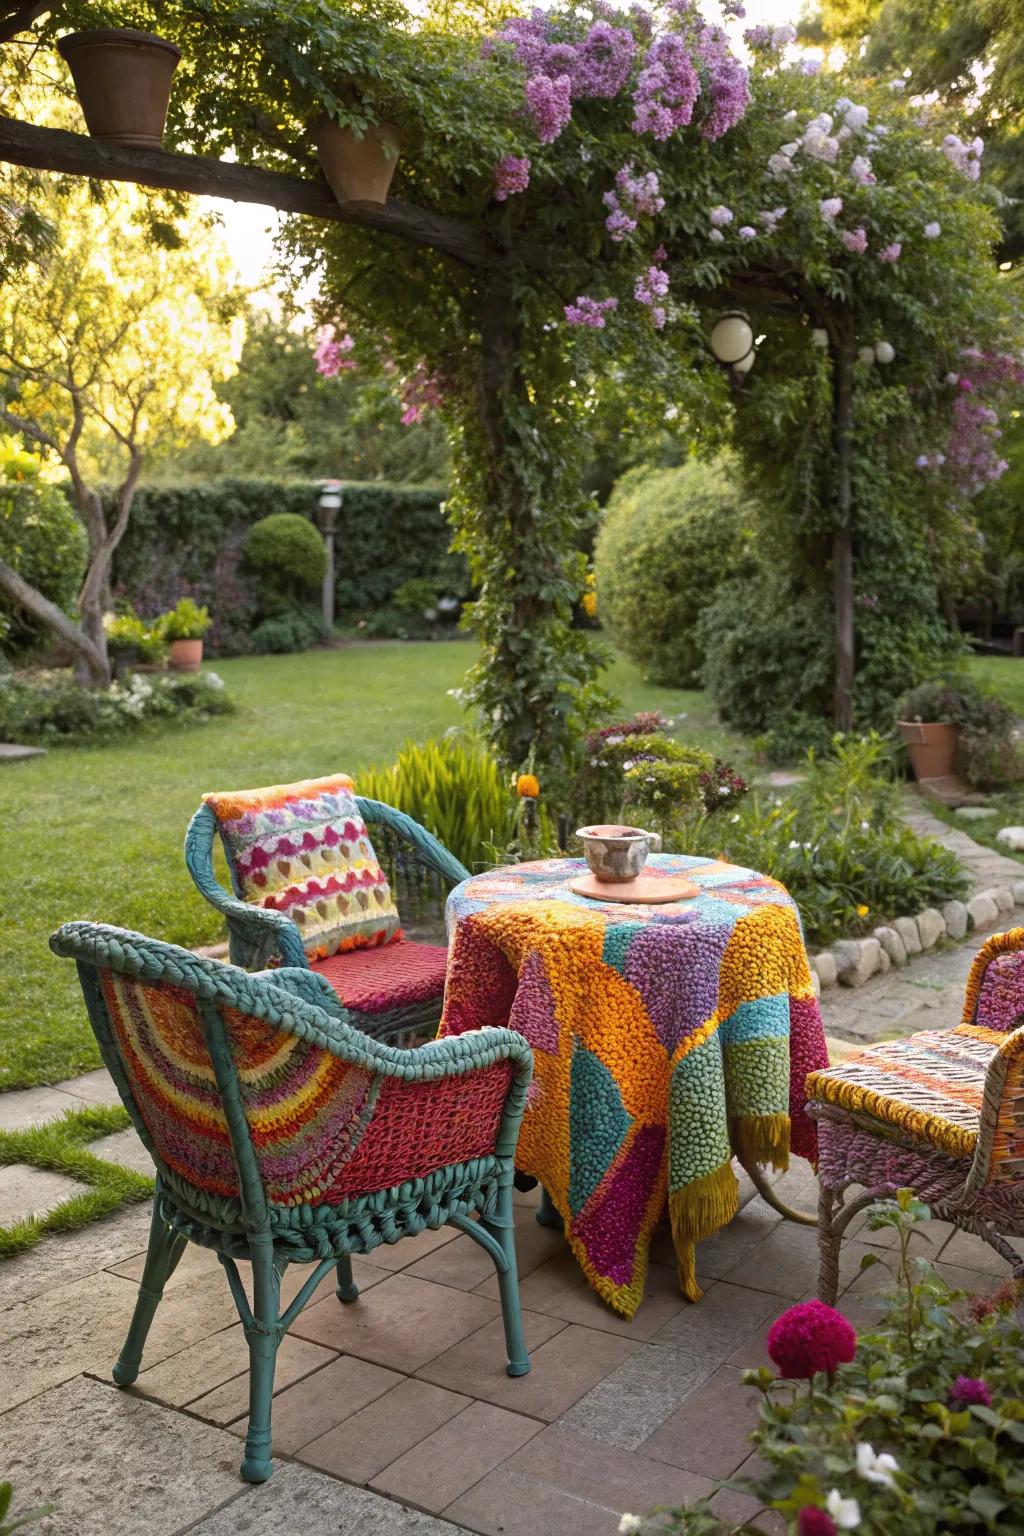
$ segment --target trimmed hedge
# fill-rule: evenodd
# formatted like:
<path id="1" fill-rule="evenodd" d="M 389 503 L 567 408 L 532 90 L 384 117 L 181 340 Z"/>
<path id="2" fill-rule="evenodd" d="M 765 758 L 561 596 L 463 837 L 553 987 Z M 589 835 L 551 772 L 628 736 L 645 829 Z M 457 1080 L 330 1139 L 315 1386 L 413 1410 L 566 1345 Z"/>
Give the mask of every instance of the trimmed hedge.
<path id="1" fill-rule="evenodd" d="M 247 568 L 243 555 L 251 526 L 270 515 L 286 512 L 314 520 L 320 487 L 312 482 L 226 479 L 171 487 L 143 487 L 137 493 L 129 526 L 115 556 L 113 576 L 116 591 L 147 618 L 172 605 L 185 592 L 210 608 L 214 623 L 209 639 L 212 653 L 249 649 L 249 637 L 259 611 L 259 578 Z M 443 491 L 345 482 L 335 539 L 337 615 L 341 624 L 391 604 L 394 592 L 412 578 L 436 577 L 456 596 L 467 595 L 469 583 L 464 558 L 447 553 L 452 533 L 441 510 Z"/>

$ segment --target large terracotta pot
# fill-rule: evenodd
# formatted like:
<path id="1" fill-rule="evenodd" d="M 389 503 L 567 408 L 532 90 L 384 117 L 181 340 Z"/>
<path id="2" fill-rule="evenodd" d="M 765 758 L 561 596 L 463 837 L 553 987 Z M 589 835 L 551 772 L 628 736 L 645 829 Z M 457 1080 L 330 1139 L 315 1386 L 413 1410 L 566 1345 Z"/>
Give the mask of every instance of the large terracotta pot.
<path id="1" fill-rule="evenodd" d="M 960 733 L 959 726 L 941 723 L 913 721 L 898 721 L 898 726 L 908 750 L 915 777 L 919 781 L 923 780 L 948 777 L 954 773 Z"/>
<path id="2" fill-rule="evenodd" d="M 338 203 L 360 202 L 384 205 L 397 165 L 401 140 L 400 131 L 393 123 L 382 123 L 370 126 L 362 138 L 357 138 L 350 127 L 342 127 L 324 114 L 314 125 L 314 137 L 321 166 Z"/>
<path id="3" fill-rule="evenodd" d="M 173 640 L 170 644 L 169 658 L 171 667 L 175 670 L 183 672 L 195 672 L 199 670 L 203 655 L 203 639 L 183 639 Z"/>
<path id="4" fill-rule="evenodd" d="M 154 35 L 128 29 L 100 29 L 69 34 L 58 40 L 58 49 L 69 65 L 90 135 L 105 142 L 126 147 L 160 148 L 166 117 L 173 74 L 180 58 L 180 50 L 172 43 Z"/>

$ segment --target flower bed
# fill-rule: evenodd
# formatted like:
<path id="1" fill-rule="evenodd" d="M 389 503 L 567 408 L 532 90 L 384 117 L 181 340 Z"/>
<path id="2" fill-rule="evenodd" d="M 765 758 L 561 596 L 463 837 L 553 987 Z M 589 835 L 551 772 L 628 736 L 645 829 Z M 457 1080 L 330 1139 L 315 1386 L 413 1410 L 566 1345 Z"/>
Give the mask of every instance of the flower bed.
<path id="1" fill-rule="evenodd" d="M 72 744 L 115 736 L 151 722 L 172 720 L 186 725 L 232 711 L 234 706 L 219 675 L 208 672 L 174 675 L 135 673 L 107 689 L 91 690 L 78 686 L 66 672 L 41 672 L 21 677 L 0 678 L 0 740 L 48 746 Z"/>

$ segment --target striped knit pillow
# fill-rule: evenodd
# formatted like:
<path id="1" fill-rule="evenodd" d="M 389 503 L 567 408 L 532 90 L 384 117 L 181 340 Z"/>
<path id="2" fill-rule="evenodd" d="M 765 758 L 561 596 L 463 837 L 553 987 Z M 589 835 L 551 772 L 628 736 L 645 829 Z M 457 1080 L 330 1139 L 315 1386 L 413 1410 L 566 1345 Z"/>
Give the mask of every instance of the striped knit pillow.
<path id="1" fill-rule="evenodd" d="M 340 951 L 388 943 L 401 937 L 398 912 L 357 807 L 351 778 L 341 775 L 239 792 L 211 793 L 202 798 L 213 811 L 245 901 L 289 914 L 299 930 L 307 955 L 312 961 Z"/>

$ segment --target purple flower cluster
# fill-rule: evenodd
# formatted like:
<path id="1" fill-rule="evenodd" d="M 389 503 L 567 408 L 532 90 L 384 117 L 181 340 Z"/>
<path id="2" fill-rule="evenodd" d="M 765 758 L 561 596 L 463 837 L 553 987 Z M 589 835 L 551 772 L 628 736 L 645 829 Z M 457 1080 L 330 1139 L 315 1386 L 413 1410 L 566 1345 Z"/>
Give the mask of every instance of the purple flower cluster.
<path id="1" fill-rule="evenodd" d="M 971 346 L 961 353 L 970 369 L 970 374 L 951 374 L 948 381 L 955 386 L 951 428 L 945 454 L 920 454 L 916 462 L 919 468 L 940 468 L 948 464 L 948 472 L 961 494 L 970 497 L 976 495 L 987 485 L 999 479 L 1009 466 L 1007 460 L 999 456 L 998 443 L 1002 435 L 997 411 L 991 401 L 1024 386 L 1024 365 L 1008 354 L 985 352 Z"/>
<path id="2" fill-rule="evenodd" d="M 666 206 L 660 194 L 659 181 L 656 172 L 635 174 L 632 162 L 627 162 L 616 175 L 616 190 L 607 192 L 603 196 L 604 205 L 610 210 L 605 223 L 613 241 L 620 242 L 637 228 L 638 219 L 642 215 L 654 216 Z"/>
<path id="3" fill-rule="evenodd" d="M 555 141 L 571 118 L 571 81 L 568 75 L 563 74 L 553 78 L 543 74 L 536 74 L 527 80 L 525 88 L 526 102 L 540 142 L 546 144 Z"/>
<path id="4" fill-rule="evenodd" d="M 528 157 L 505 156 L 495 168 L 495 200 L 501 202 L 505 201 L 511 195 L 523 192 L 528 188 L 531 162 Z"/>
<path id="5" fill-rule="evenodd" d="M 668 314 L 661 301 L 667 296 L 670 285 L 669 276 L 657 262 L 664 259 L 664 254 L 660 249 L 655 254 L 655 262 L 637 276 L 634 288 L 634 296 L 637 302 L 650 308 L 652 324 L 659 330 L 664 328 Z"/>
<path id="6" fill-rule="evenodd" d="M 761 24 L 746 29 L 743 34 L 743 40 L 752 51 L 769 50 L 780 52 L 794 40 L 796 35 L 795 28 L 788 24 L 772 27 Z"/>
<path id="7" fill-rule="evenodd" d="M 877 258 L 880 263 L 887 264 L 893 264 L 899 260 L 902 250 L 902 242 L 895 241 L 882 248 L 877 254 Z"/>
<path id="8" fill-rule="evenodd" d="M 577 297 L 575 304 L 564 305 L 564 311 L 567 323 L 572 326 L 582 326 L 594 329 L 605 329 L 605 315 L 618 308 L 618 299 L 613 296 L 599 301 L 582 295 Z"/>
<path id="9" fill-rule="evenodd" d="M 700 79 L 684 39 L 677 34 L 664 34 L 656 39 L 649 50 L 634 93 L 634 112 L 633 131 L 638 134 L 648 132 L 659 141 L 669 138 L 676 129 L 689 124 L 701 89 Z"/>
<path id="10" fill-rule="evenodd" d="M 696 50 L 708 78 L 707 88 L 710 99 L 710 108 L 701 126 L 701 135 L 710 142 L 717 140 L 742 119 L 751 100 L 747 71 L 732 54 L 725 34 L 721 28 L 709 26 L 704 28 L 699 35 Z"/>
<path id="11" fill-rule="evenodd" d="M 979 180 L 981 168 L 980 162 L 984 149 L 984 141 L 977 136 L 969 144 L 965 144 L 956 134 L 950 133 L 945 136 L 942 143 L 942 150 L 952 165 L 971 182 Z"/>
<path id="12" fill-rule="evenodd" d="M 855 254 L 862 254 L 866 251 L 868 242 L 866 232 L 863 226 L 859 226 L 854 230 L 843 230 L 840 237 L 845 250 Z"/>
<path id="13" fill-rule="evenodd" d="M 402 383 L 401 396 L 404 409 L 400 419 L 402 425 L 408 426 L 419 422 L 427 411 L 437 409 L 443 404 L 445 396 L 442 381 L 439 375 L 428 370 L 424 364 L 420 364 Z"/>
<path id="14" fill-rule="evenodd" d="M 960 1374 L 955 1380 L 950 1388 L 949 1397 L 950 1406 L 956 1410 L 975 1405 L 992 1407 L 992 1394 L 987 1382 L 981 1378 L 970 1378 Z"/>
<path id="15" fill-rule="evenodd" d="M 574 96 L 607 99 L 616 96 L 626 83 L 632 66 L 636 45 L 632 33 L 626 28 L 613 26 L 603 21 L 594 24 L 576 51 L 576 64 L 572 74 Z"/>

